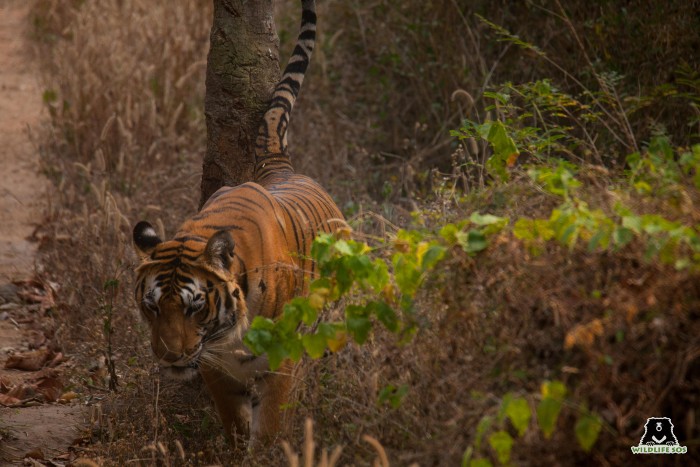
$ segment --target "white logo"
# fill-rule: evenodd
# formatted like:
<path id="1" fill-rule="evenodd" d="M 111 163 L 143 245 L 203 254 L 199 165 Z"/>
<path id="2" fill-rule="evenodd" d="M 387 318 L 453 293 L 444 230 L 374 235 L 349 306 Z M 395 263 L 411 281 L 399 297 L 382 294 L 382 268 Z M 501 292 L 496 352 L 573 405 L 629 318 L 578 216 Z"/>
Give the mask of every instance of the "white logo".
<path id="1" fill-rule="evenodd" d="M 644 429 L 644 433 L 641 438 L 638 446 L 631 446 L 632 454 L 683 454 L 687 453 L 687 447 L 680 445 L 673 431 L 674 426 L 669 417 L 652 417 L 647 419 Z"/>

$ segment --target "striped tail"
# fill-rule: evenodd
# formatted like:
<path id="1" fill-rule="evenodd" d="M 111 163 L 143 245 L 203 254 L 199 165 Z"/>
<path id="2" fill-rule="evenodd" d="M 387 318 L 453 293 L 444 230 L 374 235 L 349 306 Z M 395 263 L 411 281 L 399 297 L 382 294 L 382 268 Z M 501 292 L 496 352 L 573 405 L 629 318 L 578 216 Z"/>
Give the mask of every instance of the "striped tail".
<path id="1" fill-rule="evenodd" d="M 280 81 L 275 88 L 271 101 L 258 131 L 255 150 L 255 179 L 259 180 L 270 173 L 293 170 L 287 150 L 287 132 L 290 115 L 303 81 L 315 43 L 316 33 L 316 23 L 315 0 L 302 0 L 302 16 L 300 30 L 295 48 L 290 58 Z"/>

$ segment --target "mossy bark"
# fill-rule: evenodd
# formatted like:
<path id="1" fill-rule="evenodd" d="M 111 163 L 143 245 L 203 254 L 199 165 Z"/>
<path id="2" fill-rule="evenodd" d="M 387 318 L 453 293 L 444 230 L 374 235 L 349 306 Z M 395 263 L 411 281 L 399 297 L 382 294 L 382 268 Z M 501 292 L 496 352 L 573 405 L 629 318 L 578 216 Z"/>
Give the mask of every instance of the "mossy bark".
<path id="1" fill-rule="evenodd" d="M 214 15 L 211 33 L 206 78 L 205 112 L 207 129 L 207 148 L 203 163 L 200 208 L 212 194 L 222 186 L 233 186 L 252 180 L 254 164 L 254 145 L 256 133 L 271 94 L 280 76 L 278 50 L 279 43 L 274 24 L 272 0 L 214 0 Z"/>

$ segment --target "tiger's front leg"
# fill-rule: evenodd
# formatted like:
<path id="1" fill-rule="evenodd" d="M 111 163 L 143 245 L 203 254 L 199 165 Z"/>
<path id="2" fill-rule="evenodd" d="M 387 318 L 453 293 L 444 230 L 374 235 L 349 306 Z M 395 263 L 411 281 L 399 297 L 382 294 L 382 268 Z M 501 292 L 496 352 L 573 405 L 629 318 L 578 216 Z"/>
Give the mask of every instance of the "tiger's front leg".
<path id="1" fill-rule="evenodd" d="M 269 372 L 263 377 L 257 380 L 252 390 L 252 412 L 251 443 L 257 442 L 268 443 L 272 441 L 286 425 L 290 411 L 288 406 L 292 379 L 291 374 L 294 365 L 289 362 L 285 362 L 274 372 Z"/>
<path id="2" fill-rule="evenodd" d="M 227 438 L 233 446 L 245 445 L 251 434 L 252 418 L 252 407 L 250 394 L 245 384 L 242 384 L 224 373 L 210 368 L 202 367 L 200 371 L 213 399 Z"/>

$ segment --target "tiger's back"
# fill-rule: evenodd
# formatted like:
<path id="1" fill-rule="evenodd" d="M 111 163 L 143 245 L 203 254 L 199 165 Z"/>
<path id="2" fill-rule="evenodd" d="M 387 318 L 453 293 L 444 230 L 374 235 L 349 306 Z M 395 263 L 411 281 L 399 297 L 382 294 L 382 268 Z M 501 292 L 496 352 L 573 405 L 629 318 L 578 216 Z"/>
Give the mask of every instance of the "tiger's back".
<path id="1" fill-rule="evenodd" d="M 238 282 L 242 287 L 251 318 L 256 315 L 274 318 L 280 314 L 285 303 L 295 296 L 307 293 L 309 279 L 315 276 L 315 265 L 310 256 L 311 246 L 314 238 L 319 232 L 331 233 L 346 225 L 342 215 L 331 198 L 319 184 L 307 176 L 287 173 L 284 177 L 269 177 L 261 183 L 250 182 L 234 187 L 223 187 L 213 194 L 199 213 L 186 221 L 181 227 L 175 238 L 196 235 L 207 239 L 217 231 L 231 231 L 236 247 L 234 259 Z"/>

